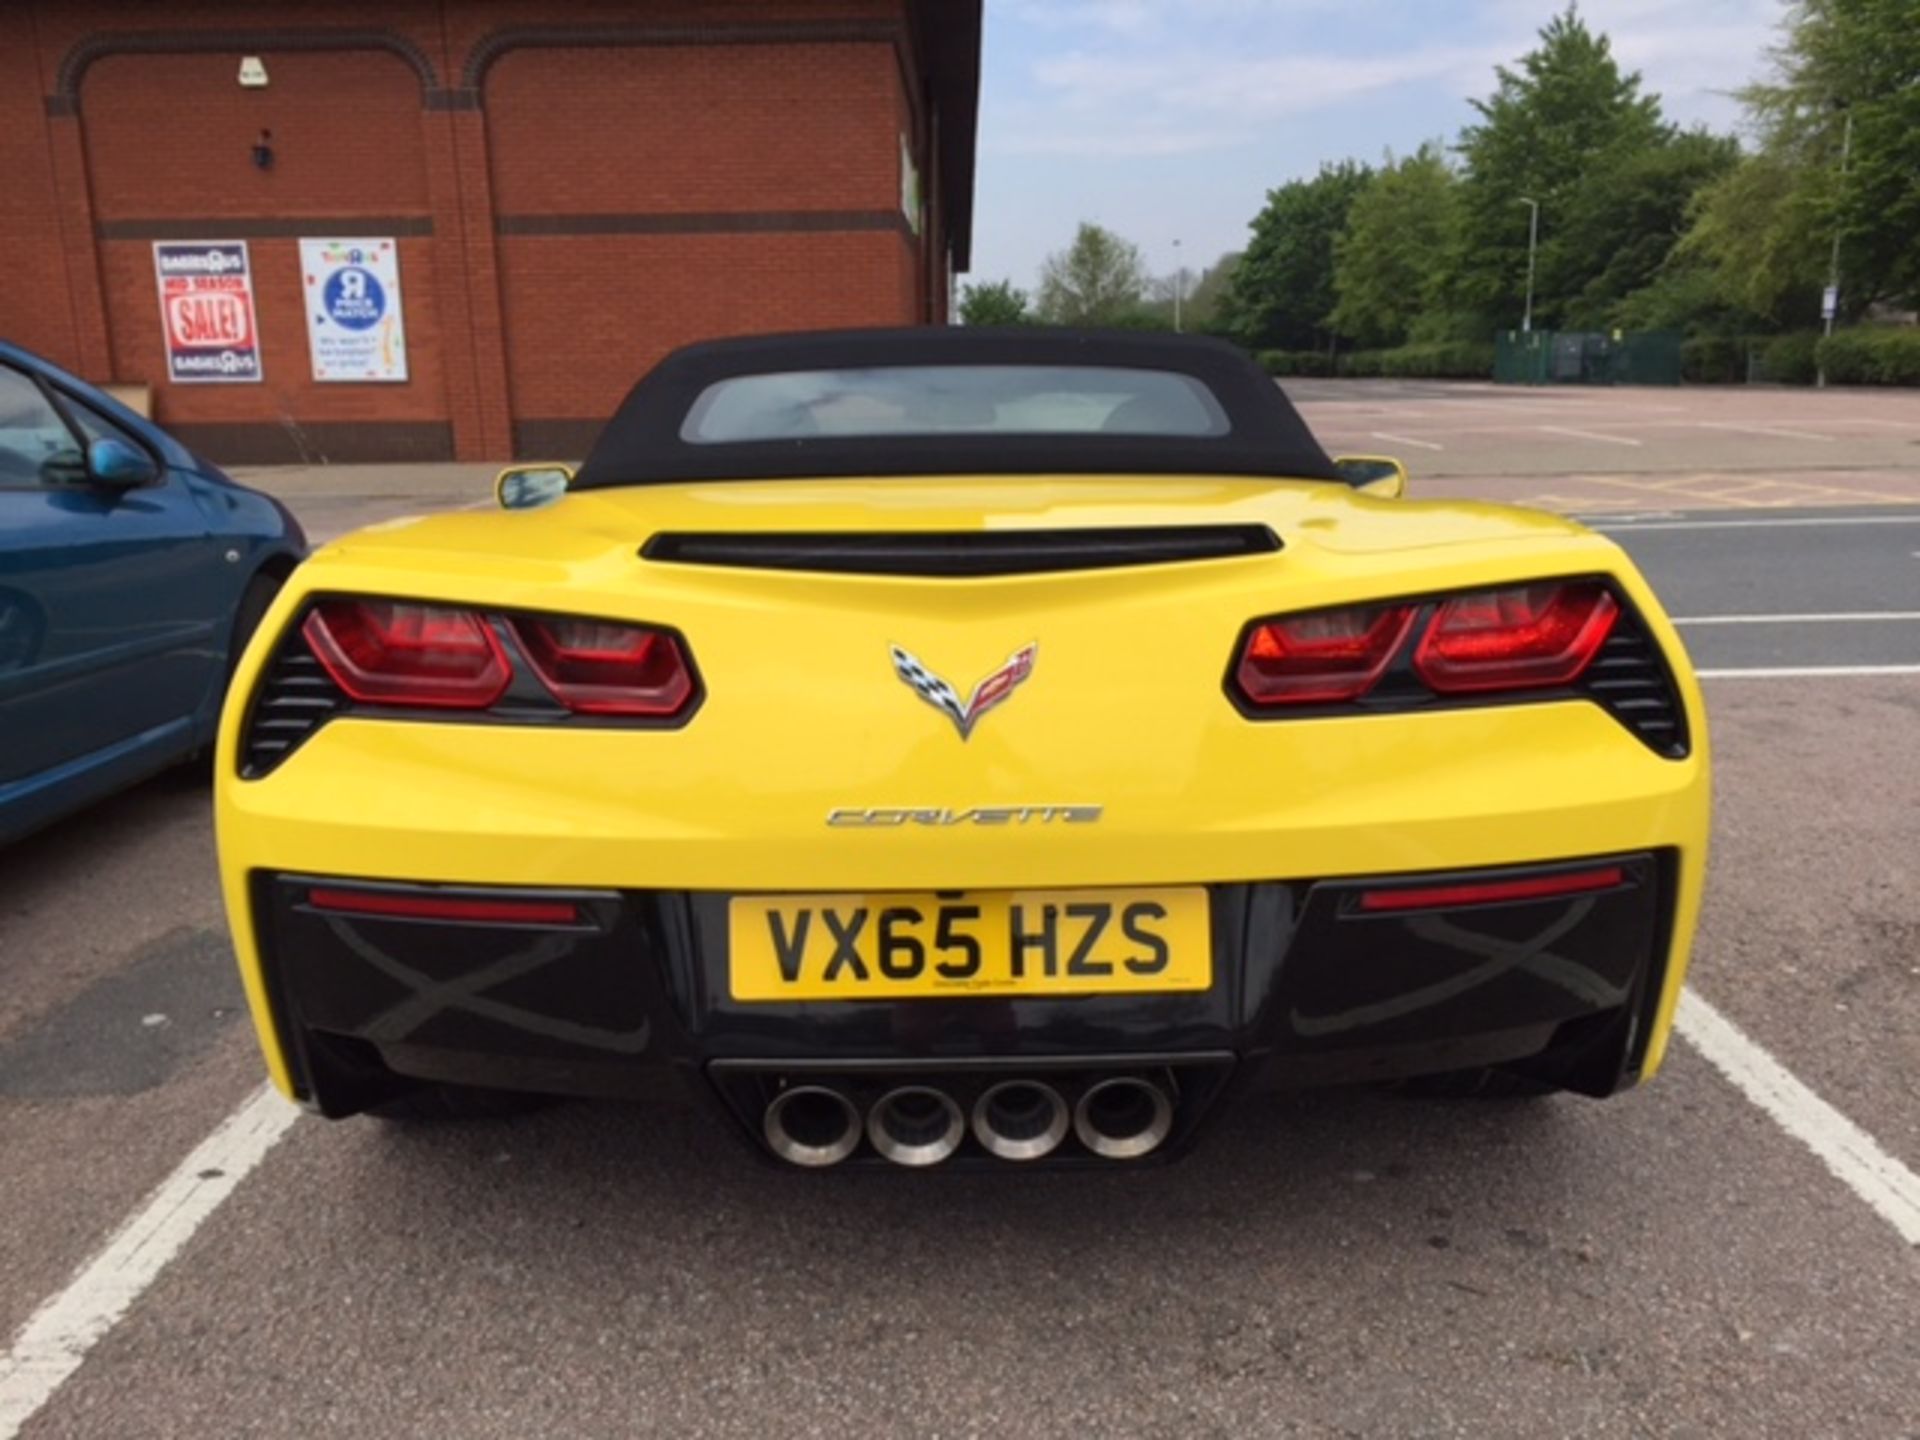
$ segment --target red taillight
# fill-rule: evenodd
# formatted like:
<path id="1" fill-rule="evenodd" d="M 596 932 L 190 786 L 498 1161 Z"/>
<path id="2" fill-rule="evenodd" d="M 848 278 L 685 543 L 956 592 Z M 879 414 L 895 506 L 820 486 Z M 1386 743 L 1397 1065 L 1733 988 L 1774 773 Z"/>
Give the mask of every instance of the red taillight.
<path id="1" fill-rule="evenodd" d="M 303 625 L 303 635 L 332 679 L 350 698 L 364 703 L 437 708 L 479 710 L 495 704 L 511 682 L 511 669 L 497 638 L 481 614 L 463 609 L 399 601 L 333 600 L 317 604 Z"/>
<path id="2" fill-rule="evenodd" d="M 650 628 L 587 619 L 526 617 L 513 620 L 514 632 L 539 677 L 561 702 L 578 713 L 668 719 L 681 713 L 694 697 L 695 683 L 681 646 L 673 634 Z"/>
<path id="3" fill-rule="evenodd" d="M 1275 618 L 1256 625 L 1246 642 L 1236 671 L 1238 685 L 1249 702 L 1259 706 L 1334 703 L 1355 699 L 1367 692 L 1379 679 L 1405 637 L 1416 610 L 1411 604 L 1351 607 Z"/>
<path id="4" fill-rule="evenodd" d="M 311 888 L 306 903 L 318 910 L 371 917 L 443 920 L 474 923 L 567 925 L 579 921 L 579 908 L 572 902 L 452 896 L 386 891 L 360 891 L 331 888 Z"/>
<path id="5" fill-rule="evenodd" d="M 1618 604 L 1603 586 L 1592 582 L 1546 582 L 1455 596 L 1441 603 L 1414 653 L 1414 668 L 1426 685 L 1441 693 L 1461 693 L 1565 684 L 1584 671 L 1608 636 L 1619 613 Z"/>
<path id="6" fill-rule="evenodd" d="M 1374 912 L 1453 907 L 1521 900 L 1548 899 L 1614 888 L 1624 882 L 1624 870 L 1617 865 L 1588 871 L 1446 885 L 1363 891 L 1359 899 L 1360 910 Z"/>

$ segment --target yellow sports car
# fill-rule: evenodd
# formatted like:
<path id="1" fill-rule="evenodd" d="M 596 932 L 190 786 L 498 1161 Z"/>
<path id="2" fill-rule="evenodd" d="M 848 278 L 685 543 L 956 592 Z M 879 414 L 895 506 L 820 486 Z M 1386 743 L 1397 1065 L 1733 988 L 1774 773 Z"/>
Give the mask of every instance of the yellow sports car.
<path id="1" fill-rule="evenodd" d="M 1271 1088 L 1391 1080 L 1441 1090 L 1614 1092 L 1654 1073 L 1666 1044 L 1702 891 L 1710 793 L 1701 698 L 1672 626 L 1623 552 L 1569 519 L 1494 505 L 1407 500 L 1392 462 L 1330 460 L 1277 387 L 1238 351 L 1212 340 L 1065 330 L 852 332 L 711 342 L 674 353 L 635 386 L 579 471 L 521 466 L 501 476 L 498 509 L 380 524 L 332 543 L 293 573 L 244 656 L 222 720 L 216 811 L 226 901 L 258 1032 L 276 1084 L 319 1114 L 455 1115 L 533 1094 L 698 1098 L 782 1163 L 1108 1164 L 1177 1154 L 1230 1099 Z"/>

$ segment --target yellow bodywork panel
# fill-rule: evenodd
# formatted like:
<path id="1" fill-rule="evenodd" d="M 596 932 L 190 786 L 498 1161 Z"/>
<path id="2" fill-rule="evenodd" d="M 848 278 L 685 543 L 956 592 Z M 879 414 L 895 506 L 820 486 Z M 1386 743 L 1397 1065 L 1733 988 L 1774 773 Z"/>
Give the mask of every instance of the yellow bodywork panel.
<path id="1" fill-rule="evenodd" d="M 418 881 L 688 889 L 748 893 L 1147 888 L 1497 866 L 1671 846 L 1679 854 L 1679 901 L 1647 1074 L 1660 1063 L 1698 910 L 1708 837 L 1708 751 L 1700 696 L 1672 627 L 1630 562 L 1613 543 L 1557 516 L 1487 505 L 1370 498 L 1339 485 L 1164 477 L 709 482 L 586 491 L 529 512 L 458 513 L 380 525 L 330 544 L 294 574 L 242 660 L 220 729 L 216 818 L 227 903 L 256 1020 L 277 1082 L 288 1083 L 269 1017 L 245 886 L 252 869 Z M 635 729 L 347 718 L 330 721 L 265 778 L 238 778 L 238 735 L 264 662 L 289 621 L 315 593 L 360 593 L 671 625 L 685 637 L 706 693 L 682 729 Z M 1226 691 L 1237 640 L 1249 620 L 1274 613 L 1563 575 L 1607 574 L 1629 596 L 1674 667 L 1692 738 L 1685 759 L 1663 759 L 1596 705 L 1576 699 L 1269 721 L 1244 717 Z M 643 562 L 639 547 L 656 532 L 927 531 L 1266 523 L 1283 542 L 1275 554 L 1136 568 L 970 579 L 802 573 Z M 962 692 L 1031 644 L 1032 673 L 966 737 L 895 675 L 891 648 L 902 646 Z M 939 816 L 984 808 L 1099 807 L 1099 822 L 940 823 Z M 914 812 L 896 824 L 829 825 L 832 814 Z"/>

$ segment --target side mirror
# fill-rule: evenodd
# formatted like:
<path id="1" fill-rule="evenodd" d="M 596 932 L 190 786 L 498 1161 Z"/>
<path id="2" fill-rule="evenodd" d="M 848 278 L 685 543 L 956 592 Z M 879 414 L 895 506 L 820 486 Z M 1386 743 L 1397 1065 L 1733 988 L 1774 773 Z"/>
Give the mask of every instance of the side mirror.
<path id="1" fill-rule="evenodd" d="M 534 464 L 508 467 L 499 472 L 495 484 L 495 498 L 501 509 L 520 510 L 540 508 L 556 501 L 564 495 L 573 477 L 572 468 L 559 464 Z"/>
<path id="2" fill-rule="evenodd" d="M 1350 456 L 1336 458 L 1334 465 L 1341 478 L 1362 492 L 1382 498 L 1399 498 L 1404 495 L 1408 480 L 1408 474 L 1403 464 L 1395 458 L 1376 456 Z"/>
<path id="3" fill-rule="evenodd" d="M 124 441 L 112 438 L 100 438 L 91 442 L 86 449 L 87 478 L 93 483 L 117 489 L 127 489 L 153 482 L 159 475 L 158 465 L 148 452 Z"/>

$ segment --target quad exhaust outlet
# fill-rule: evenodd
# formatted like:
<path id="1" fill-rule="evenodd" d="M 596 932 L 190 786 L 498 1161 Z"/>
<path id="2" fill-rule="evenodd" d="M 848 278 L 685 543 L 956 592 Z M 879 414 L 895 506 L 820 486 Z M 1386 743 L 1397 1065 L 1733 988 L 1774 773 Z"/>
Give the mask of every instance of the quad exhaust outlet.
<path id="1" fill-rule="evenodd" d="M 867 1134 L 877 1153 L 895 1164 L 912 1167 L 932 1166 L 946 1159 L 961 1145 L 967 1127 L 959 1106 L 946 1092 L 930 1085 L 903 1085 L 882 1095 L 867 1115 Z"/>
<path id="2" fill-rule="evenodd" d="M 997 1083 L 981 1093 L 972 1108 L 971 1123 L 974 1137 L 987 1152 L 1006 1161 L 1027 1161 L 1041 1158 L 1052 1152 L 1068 1134 L 1071 1122 L 1068 1104 L 1054 1087 L 1035 1080 L 1015 1079 Z"/>
<path id="3" fill-rule="evenodd" d="M 892 1086 L 867 1104 L 855 1096 L 859 1087 L 839 1079 L 789 1084 L 773 1093 L 765 1108 L 761 1127 L 767 1146 L 778 1159 L 805 1168 L 828 1168 L 849 1159 L 866 1139 L 880 1159 L 908 1168 L 934 1167 L 954 1155 L 970 1136 L 987 1156 L 1018 1164 L 1054 1155 L 1071 1137 L 1094 1156 L 1119 1162 L 1143 1157 L 1163 1145 L 1174 1127 L 1174 1102 L 1171 1086 L 1135 1073 L 1096 1078 L 1073 1098 L 1073 1089 L 1031 1077 L 1014 1076 L 988 1083 L 965 1105 L 966 1086 L 959 1099 L 942 1085 L 918 1081 Z"/>
<path id="4" fill-rule="evenodd" d="M 1165 1140 L 1172 1127 L 1173 1107 L 1169 1094 L 1157 1084 L 1136 1076 L 1117 1076 L 1094 1083 L 1081 1096 L 1074 1110 L 1074 1133 L 1087 1149 L 1105 1158 L 1118 1160 L 1137 1159 L 1153 1151 Z"/>
<path id="5" fill-rule="evenodd" d="M 840 1163 L 857 1148 L 861 1134 L 860 1116 L 850 1097 L 834 1087 L 803 1083 L 780 1091 L 768 1105 L 763 1118 L 763 1134 L 773 1154 L 790 1163 L 807 1168 L 823 1168 Z"/>

